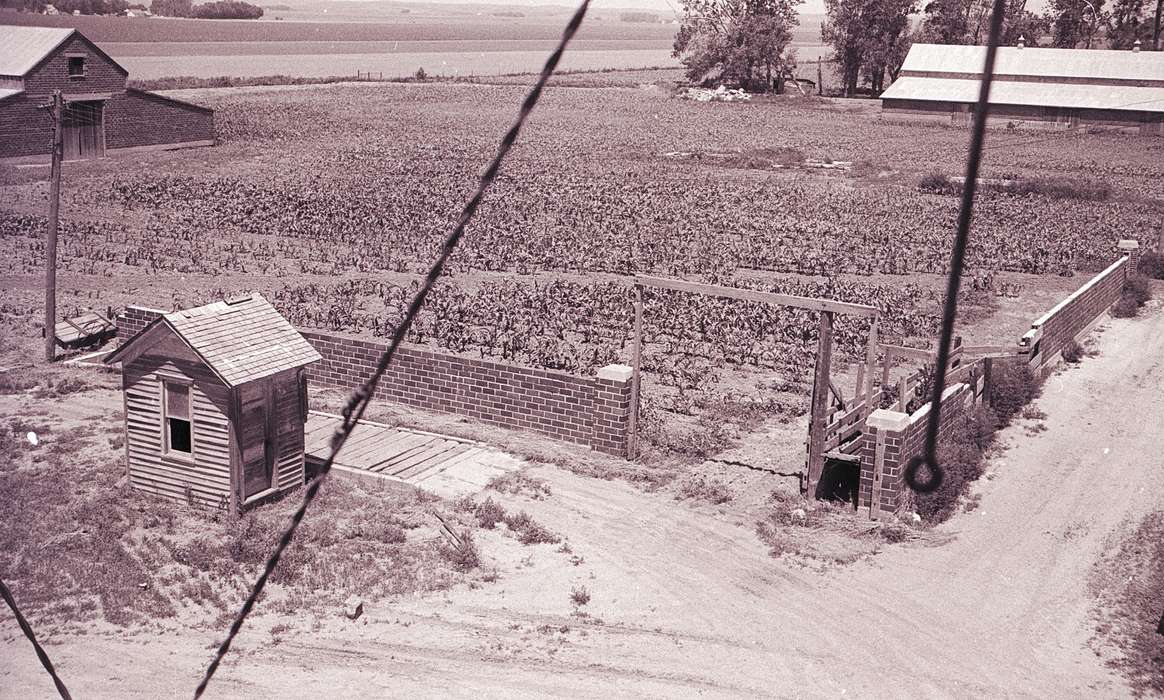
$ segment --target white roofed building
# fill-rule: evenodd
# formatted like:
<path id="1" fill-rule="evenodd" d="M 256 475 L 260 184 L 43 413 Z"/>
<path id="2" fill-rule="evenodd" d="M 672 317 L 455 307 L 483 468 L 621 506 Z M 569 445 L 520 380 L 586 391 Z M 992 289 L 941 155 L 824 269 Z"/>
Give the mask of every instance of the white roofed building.
<path id="1" fill-rule="evenodd" d="M 992 120 L 1015 124 L 1070 128 L 1093 125 L 1135 129 L 1143 133 L 1164 135 L 1164 52 L 1040 48 L 1020 47 L 999 47 L 990 97 Z M 930 120 L 939 119 L 968 125 L 973 105 L 977 102 L 987 47 L 952 45 L 916 44 L 911 47 L 898 78 L 881 96 L 884 115 L 897 118 Z"/>

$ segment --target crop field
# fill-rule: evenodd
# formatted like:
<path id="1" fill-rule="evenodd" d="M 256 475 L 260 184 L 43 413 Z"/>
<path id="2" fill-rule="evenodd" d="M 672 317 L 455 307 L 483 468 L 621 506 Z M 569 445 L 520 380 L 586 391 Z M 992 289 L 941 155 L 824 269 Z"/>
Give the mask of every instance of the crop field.
<path id="1" fill-rule="evenodd" d="M 298 21 L 240 21 L 85 16 L 55 17 L 9 13 L 0 14 L 0 23 L 77 27 L 129 70 L 135 81 L 186 76 L 197 77 L 286 75 L 309 78 L 356 75 L 361 72 L 383 73 L 384 77 L 410 76 L 422 67 L 430 76 L 486 76 L 537 71 L 557 39 L 569 10 L 564 8 L 545 9 L 517 18 L 450 10 L 447 16 L 365 14 L 344 16 L 344 21 L 323 21 L 327 15 L 297 17 Z M 589 18 L 563 61 L 562 70 L 619 70 L 680 65 L 670 54 L 676 25 L 620 22 L 616 13 L 598 13 Z M 801 62 L 813 61 L 825 51 L 819 44 L 819 17 L 807 15 L 792 40 Z"/>
<path id="2" fill-rule="evenodd" d="M 930 171 L 960 175 L 968 136 L 965 130 L 883 123 L 874 110 L 821 100 L 783 99 L 742 104 L 694 103 L 648 88 L 552 89 L 525 132 L 409 339 L 441 349 L 578 373 L 629 358 L 632 315 L 629 275 L 644 273 L 879 305 L 883 341 L 924 345 L 934 338 L 959 199 L 953 193 L 922 191 L 918 180 Z M 185 91 L 178 95 L 215 107 L 221 146 L 65 165 L 60 261 L 63 310 L 135 303 L 165 307 L 187 305 L 244 289 L 262 291 L 297 325 L 375 336 L 389 334 L 523 95 L 522 86 L 441 84 L 350 85 Z M 1110 134 L 1076 135 L 995 131 L 988 139 L 983 173 L 988 177 L 1085 178 L 1110 190 L 1105 198 L 1074 199 L 986 191 L 977 201 L 962 308 L 966 337 L 994 342 L 999 318 L 1023 299 L 1032 299 L 997 342 L 1011 342 L 1054 299 L 1081 283 L 1073 272 L 1099 270 L 1112 260 L 1114 241 L 1130 236 L 1154 244 L 1164 225 L 1164 185 L 1153 175 L 1164 156 L 1162 141 Z M 647 297 L 644 425 L 658 446 L 704 453 L 731 437 L 724 425 L 748 429 L 764 418 L 803 412 L 816 340 L 812 314 L 789 309 L 652 292 Z M 0 195 L 5 326 L 32 335 L 43 254 L 46 172 L 7 170 Z M 842 316 L 836 337 L 842 366 L 861 355 L 867 326 Z"/>

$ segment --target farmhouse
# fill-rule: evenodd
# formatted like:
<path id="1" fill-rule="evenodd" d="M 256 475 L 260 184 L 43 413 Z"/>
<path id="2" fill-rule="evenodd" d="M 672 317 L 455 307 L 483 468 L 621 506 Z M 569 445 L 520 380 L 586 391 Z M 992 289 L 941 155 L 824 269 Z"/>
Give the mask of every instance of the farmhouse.
<path id="1" fill-rule="evenodd" d="M 111 152 L 214 145 L 213 110 L 127 86 L 128 72 L 75 29 L 13 26 L 0 26 L 0 126 L 0 158 L 39 162 L 51 158 L 53 123 L 48 111 L 39 107 L 50 102 L 54 91 L 61 90 L 66 105 L 63 117 L 64 159 L 71 160 L 99 157 Z"/>
<path id="2" fill-rule="evenodd" d="M 1066 128 L 1095 125 L 1134 129 L 1144 134 L 1164 135 L 1164 52 L 1036 48 L 1020 46 L 999 48 L 990 98 L 991 117 L 1005 123 L 1032 122 L 1040 126 Z M 968 124 L 973 104 L 977 101 L 986 48 L 981 46 L 912 45 L 898 78 L 881 96 L 883 113 L 898 118 L 951 120 L 954 124 Z"/>
<path id="3" fill-rule="evenodd" d="M 110 354 L 104 362 L 122 364 L 128 476 L 132 487 L 164 497 L 240 509 L 305 483 L 304 427 L 307 417 L 305 366 L 321 359 L 319 354 L 261 295 L 253 294 L 160 316 Z"/>

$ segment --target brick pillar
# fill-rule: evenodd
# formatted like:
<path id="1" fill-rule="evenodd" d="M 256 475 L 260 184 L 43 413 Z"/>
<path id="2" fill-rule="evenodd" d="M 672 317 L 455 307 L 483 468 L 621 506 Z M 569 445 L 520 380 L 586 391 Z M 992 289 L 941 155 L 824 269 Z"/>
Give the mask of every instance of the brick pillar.
<path id="1" fill-rule="evenodd" d="M 1129 259 L 1127 271 L 1127 276 L 1130 277 L 1136 275 L 1138 271 L 1138 265 L 1140 258 L 1141 252 L 1139 244 L 1137 240 L 1122 239 L 1118 242 L 1117 249 L 1120 255 L 1128 255 Z"/>
<path id="2" fill-rule="evenodd" d="M 155 319 L 168 312 L 159 310 L 131 305 L 125 308 L 114 320 L 117 326 L 117 337 L 123 342 L 137 334 Z"/>
<path id="3" fill-rule="evenodd" d="M 594 381 L 595 391 L 593 423 L 592 448 L 600 452 L 625 457 L 627 453 L 633 368 L 619 364 L 612 364 L 600 369 Z"/>
<path id="4" fill-rule="evenodd" d="M 902 455 L 910 418 L 906 413 L 881 409 L 873 412 L 866 421 L 862 435 L 859 503 L 861 508 L 868 508 L 871 519 L 876 520 L 885 515 L 893 515 L 902 504 L 904 461 Z"/>

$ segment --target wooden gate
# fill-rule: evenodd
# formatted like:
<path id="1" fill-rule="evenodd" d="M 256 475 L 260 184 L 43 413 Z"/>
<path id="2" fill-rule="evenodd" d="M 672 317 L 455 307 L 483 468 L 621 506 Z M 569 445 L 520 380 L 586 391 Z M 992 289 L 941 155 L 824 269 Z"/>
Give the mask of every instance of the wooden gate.
<path id="1" fill-rule="evenodd" d="M 103 102 L 97 101 L 68 103 L 64 110 L 62 124 L 63 156 L 65 160 L 76 160 L 103 157 L 104 150 Z"/>

